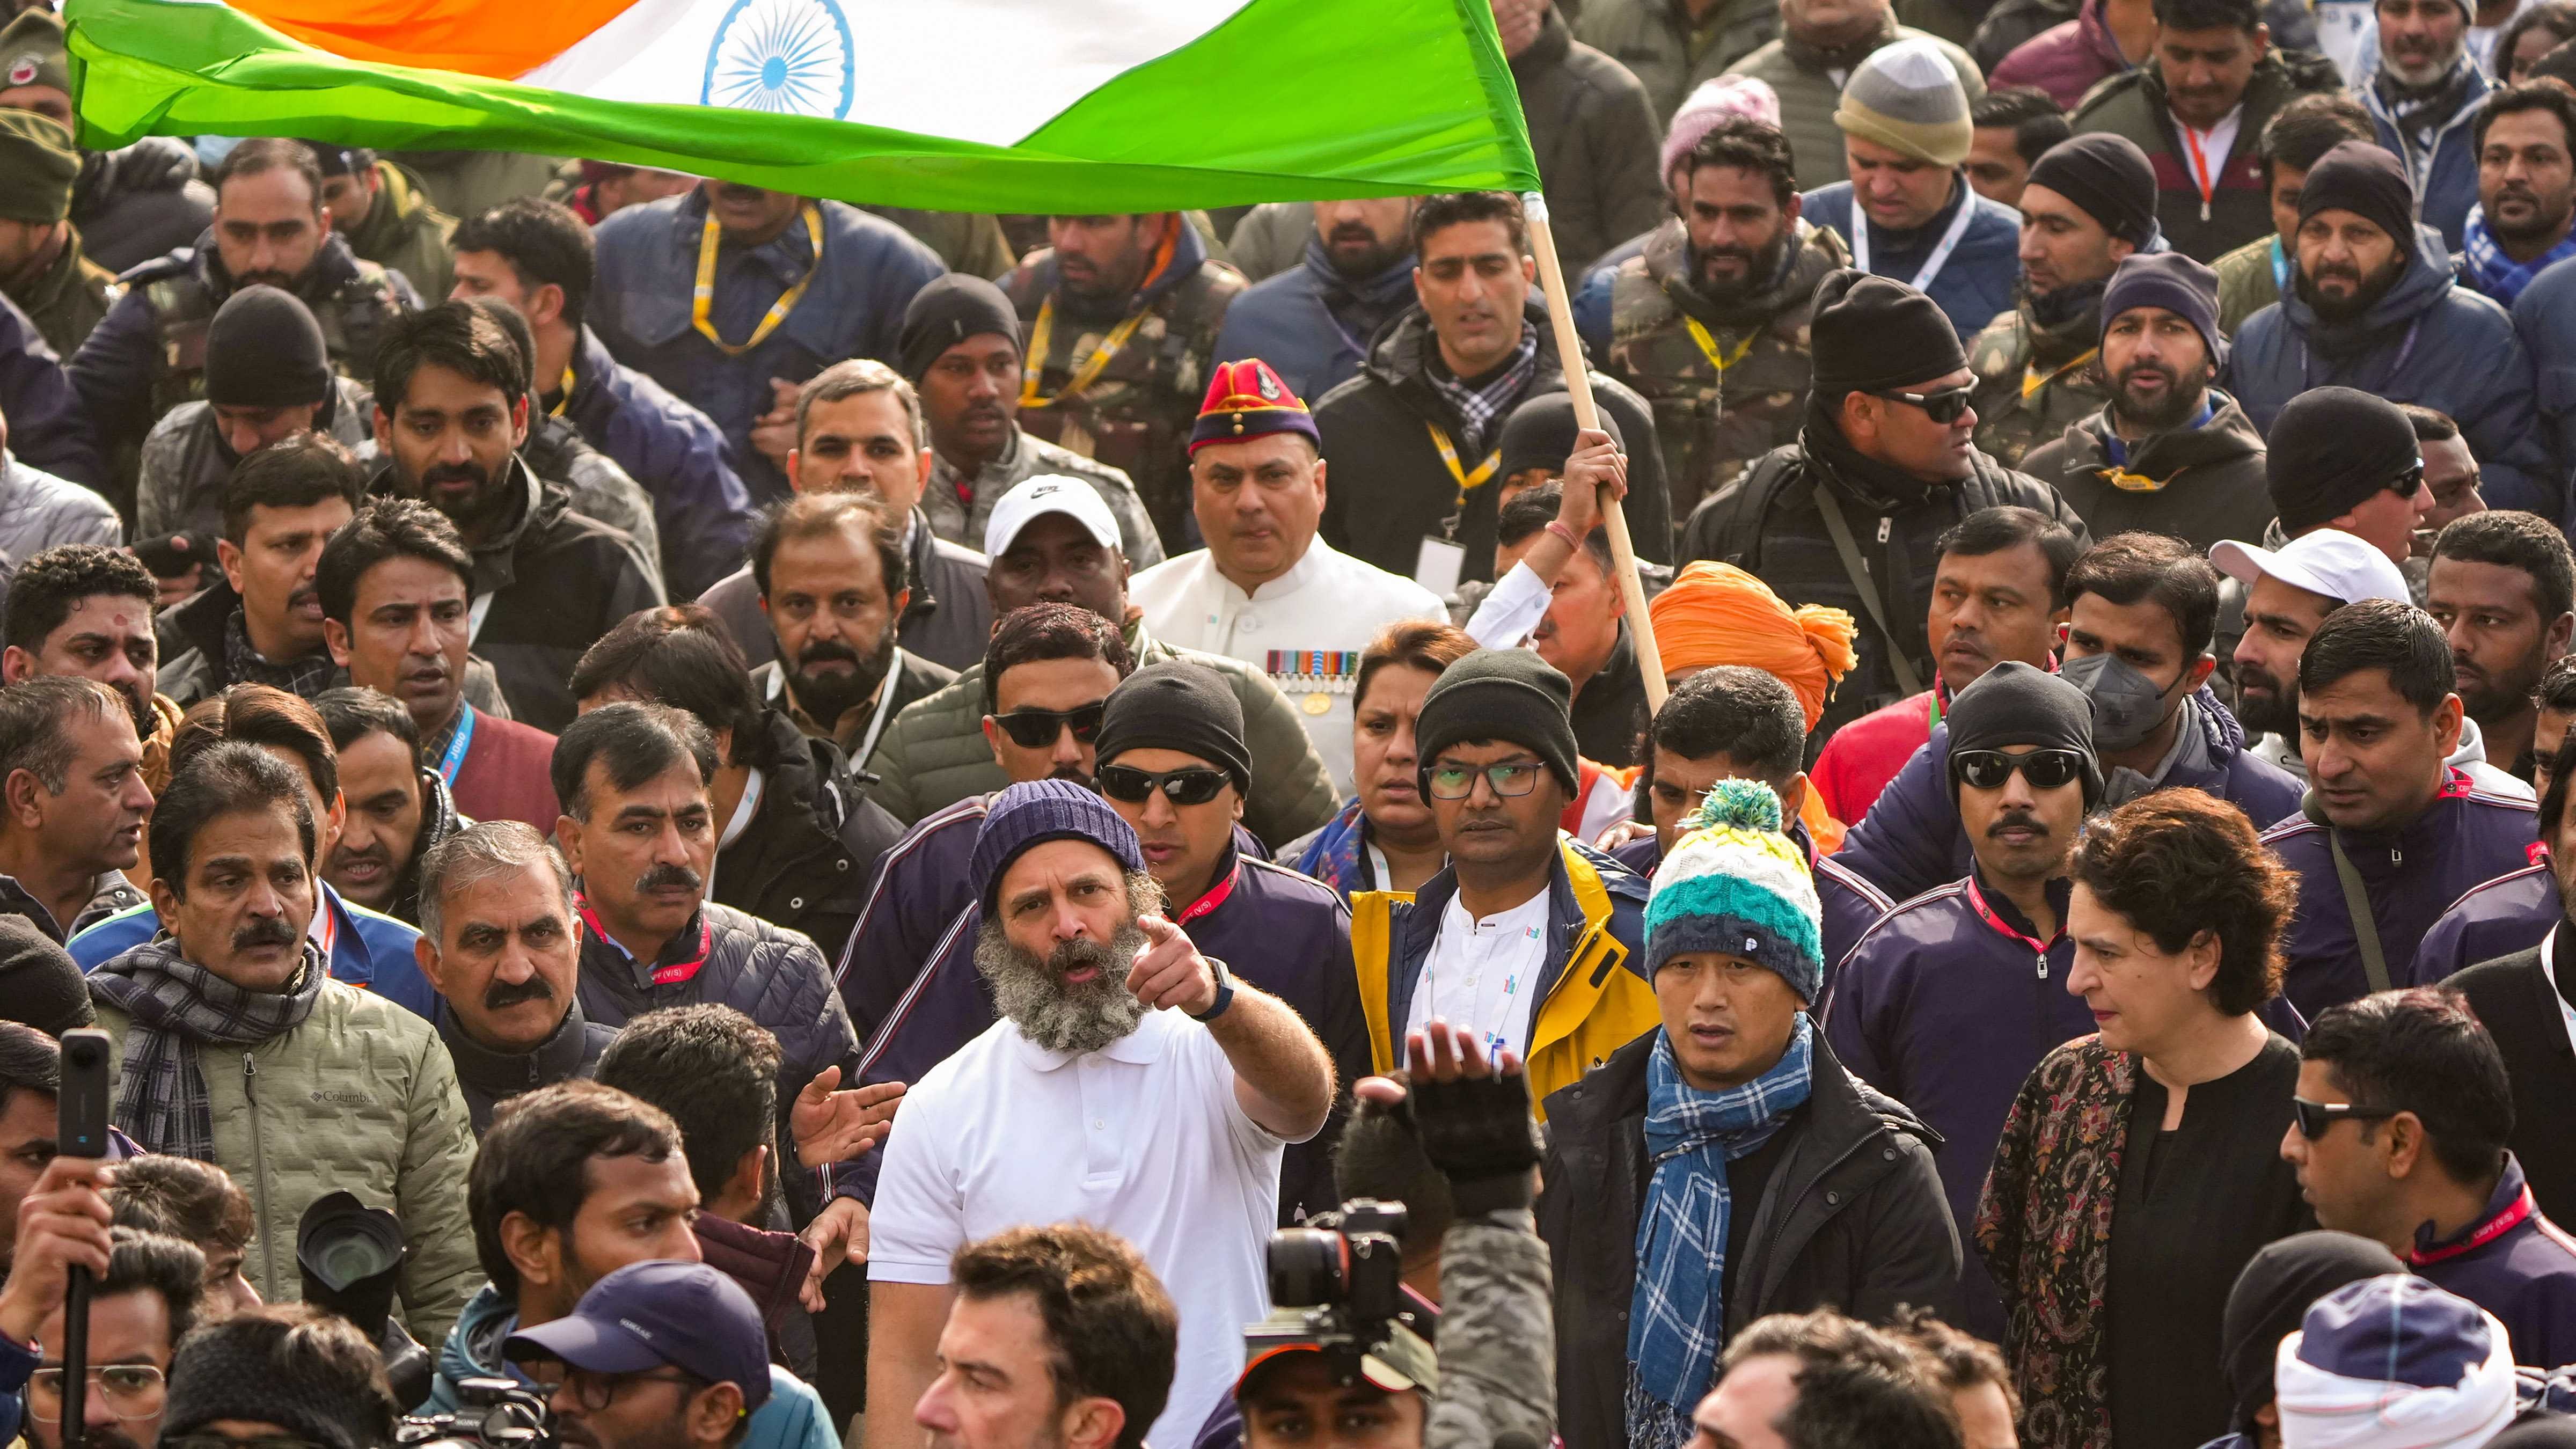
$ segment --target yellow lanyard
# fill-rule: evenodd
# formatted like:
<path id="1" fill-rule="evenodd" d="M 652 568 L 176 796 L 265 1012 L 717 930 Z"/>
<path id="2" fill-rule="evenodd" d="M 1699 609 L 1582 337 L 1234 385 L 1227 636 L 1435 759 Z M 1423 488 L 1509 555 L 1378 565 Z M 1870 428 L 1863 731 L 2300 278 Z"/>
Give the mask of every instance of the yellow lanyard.
<path id="1" fill-rule="evenodd" d="M 1685 315 L 1684 320 L 1694 341 L 1721 375 L 1732 366 L 1744 360 L 1759 335 L 1758 331 L 1748 336 L 1730 357 L 1722 357 L 1720 347 L 1712 334 L 1695 318 Z"/>
<path id="2" fill-rule="evenodd" d="M 1458 485 L 1458 492 L 1455 508 L 1463 509 L 1468 493 L 1492 480 L 1501 462 L 1499 448 L 1487 455 L 1472 472 L 1466 470 L 1451 438 L 1439 425 L 1426 420 L 1426 427 L 1444 463 Z"/>
<path id="3" fill-rule="evenodd" d="M 767 339 L 796 307 L 822 265 L 823 233 L 819 208 L 809 200 L 802 207 L 802 216 L 810 241 L 813 257 L 805 276 L 775 302 L 747 340 L 739 345 L 724 342 L 711 321 L 715 266 L 721 238 L 721 226 L 711 214 L 705 223 L 695 279 L 692 318 L 694 328 L 726 356 L 740 356 Z"/>
<path id="4" fill-rule="evenodd" d="M 559 385 L 560 396 L 558 402 L 549 412 L 549 416 L 562 417 L 568 408 L 570 399 L 576 387 L 576 377 L 574 368 L 568 363 L 563 372 Z"/>
<path id="5" fill-rule="evenodd" d="M 2087 351 L 2043 377 L 2035 368 L 2027 368 L 2022 386 L 2021 395 L 2025 401 L 2051 383 L 2092 361 L 2097 357 L 2099 351 L 2098 347 Z"/>
<path id="6" fill-rule="evenodd" d="M 1043 300 L 1028 342 L 1023 371 L 1023 387 L 1019 402 L 1021 408 L 1048 408 L 1087 389 L 1132 337 L 1147 313 L 1141 309 L 1111 330 L 1096 349 L 1074 366 L 1070 380 L 1052 397 L 1042 396 L 1037 388 L 1050 351 L 1052 326 L 1052 296 Z"/>

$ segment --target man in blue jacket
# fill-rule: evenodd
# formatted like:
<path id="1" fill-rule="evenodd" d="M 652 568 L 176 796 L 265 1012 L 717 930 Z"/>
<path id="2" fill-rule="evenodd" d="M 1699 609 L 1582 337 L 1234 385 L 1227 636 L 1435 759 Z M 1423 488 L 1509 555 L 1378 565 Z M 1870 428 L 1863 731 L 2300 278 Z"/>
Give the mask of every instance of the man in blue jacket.
<path id="1" fill-rule="evenodd" d="M 1411 231 L 1416 197 L 1314 203 L 1314 221 L 1298 265 L 1254 284 L 1228 307 L 1212 360 L 1219 364 L 1255 357 L 1270 362 L 1297 397 L 1316 399 L 1356 373 L 1377 330 L 1414 303 Z"/>
<path id="2" fill-rule="evenodd" d="M 2505 1062 L 2488 1030 L 2456 993 L 2422 988 L 2376 994 L 2319 1015 L 2303 1043 L 2295 1119 L 2282 1138 L 2281 1155 L 2294 1166 L 2320 1226 L 2377 1240 L 2402 1257 L 2415 1274 L 2492 1312 L 2508 1329 L 2516 1361 L 2554 1365 L 2576 1355 L 2576 1241 L 2539 1210 L 2518 1159 L 2507 1149 L 2517 1114 Z"/>
<path id="3" fill-rule="evenodd" d="M 461 223 L 454 234 L 458 299 L 489 295 L 511 303 L 527 319 L 535 344 L 534 391 L 539 409 L 563 416 L 652 496 L 667 590 L 674 600 L 689 600 L 737 566 L 749 546 L 751 497 L 728 456 L 725 438 L 708 416 L 642 373 L 617 361 L 586 321 L 594 277 L 594 238 L 578 216 L 557 203 L 522 197 Z"/>
<path id="4" fill-rule="evenodd" d="M 2475 885 L 2527 863 L 2536 837 L 2534 804 L 2490 794 L 2445 761 L 2457 743 L 2462 714 L 2448 645 L 2430 615 L 2398 600 L 2366 600 L 2335 610 L 2316 630 L 2299 662 L 2299 719 L 2311 789 L 2301 814 L 2265 832 L 2263 841 L 2299 878 L 2299 906 L 2284 940 L 2284 995 L 2306 1018 L 2402 979 L 2419 943 L 2443 905 Z"/>
<path id="5" fill-rule="evenodd" d="M 1971 1220 L 2006 1116 L 2025 1079 L 2051 1049 L 2094 1028 L 2086 1002 L 2065 989 L 2075 947 L 2064 927 L 2070 887 L 2067 864 L 2081 821 L 2102 794 L 2091 704 L 2075 685 L 2021 662 L 2004 662 L 1957 695 L 1948 718 L 1947 783 L 1973 854 L 1967 877 L 1905 902 L 1883 918 L 1843 963 L 1818 1015 L 1836 1056 L 1862 1080 L 1908 1104 L 1946 1143 L 1936 1160 L 1954 1219 Z M 2002 1338 L 2003 1305 L 1981 1260 L 1971 1254 L 1962 1277 L 1964 1327 L 1992 1340 Z"/>
<path id="6" fill-rule="evenodd" d="M 919 288 L 944 271 L 935 254 L 893 224 L 841 203 L 709 179 L 689 193 L 623 209 L 596 230 L 596 287 L 590 321 L 612 357 L 648 375 L 715 421 L 754 503 L 770 503 L 790 493 L 784 459 L 796 447 L 795 386 L 837 360 L 865 356 L 892 363 L 906 306 Z M 710 275 L 712 297 L 693 303 L 695 277 Z"/>
<path id="7" fill-rule="evenodd" d="M 2465 219 L 2479 201 L 2480 155 L 2473 124 L 2484 100 L 2497 86 L 2467 48 L 2467 32 L 2477 6 L 2470 0 L 2380 0 L 2371 13 L 2377 29 L 2377 64 L 2359 91 L 2383 146 L 2400 156 L 2420 198 L 2419 220 L 2442 233 L 2446 250 L 2458 250 L 2463 244 Z"/>
<path id="8" fill-rule="evenodd" d="M 2248 319 L 2237 334 L 2228 366 L 2228 388 L 2258 428 L 2268 433 L 2286 404 L 2302 392 L 2329 385 L 2345 385 L 2397 402 L 2414 402 L 2453 417 L 2482 465 L 2482 490 L 2492 507 L 2527 510 L 2560 521 L 2568 508 L 2565 482 L 2551 460 L 2537 421 L 2534 367 L 2503 307 L 2456 282 L 2446 243 L 2414 218 L 2417 190 L 2403 161 L 2379 146 L 2352 140 L 2335 146 L 2308 172 L 2300 190 L 2292 292 Z"/>
<path id="9" fill-rule="evenodd" d="M 2260 828 L 2297 813 L 2299 782 L 2253 752 L 2235 718 L 2206 687 L 2218 600 L 2218 575 L 2186 543 L 2161 535 L 2130 532 L 2102 541 L 2080 557 L 2066 578 L 2071 620 L 2066 632 L 2064 676 L 2091 701 L 2094 744 L 2105 776 L 2103 799 L 2116 804 L 2165 788 L 2198 788 L 2237 805 Z M 1973 841 L 1961 822 L 1948 782 L 1952 736 L 1945 721 L 1851 832 L 1837 858 L 1899 901 L 1958 877 L 1969 869 Z"/>
<path id="10" fill-rule="evenodd" d="M 2544 268 L 2512 305 L 2516 332 L 2535 365 L 2540 428 L 2561 470 L 2576 466 L 2576 267 Z"/>

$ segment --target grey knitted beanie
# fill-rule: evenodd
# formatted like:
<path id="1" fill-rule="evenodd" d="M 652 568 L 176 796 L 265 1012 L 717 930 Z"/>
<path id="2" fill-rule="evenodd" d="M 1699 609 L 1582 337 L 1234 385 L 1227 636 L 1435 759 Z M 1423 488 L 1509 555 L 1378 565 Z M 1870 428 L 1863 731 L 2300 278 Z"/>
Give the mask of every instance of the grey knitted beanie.
<path id="1" fill-rule="evenodd" d="M 1832 119 L 1842 131 L 1943 166 L 1956 166 L 1968 157 L 1974 135 L 1970 107 L 1958 74 L 1938 46 L 1926 37 L 1895 41 L 1871 54 L 1851 74 Z"/>

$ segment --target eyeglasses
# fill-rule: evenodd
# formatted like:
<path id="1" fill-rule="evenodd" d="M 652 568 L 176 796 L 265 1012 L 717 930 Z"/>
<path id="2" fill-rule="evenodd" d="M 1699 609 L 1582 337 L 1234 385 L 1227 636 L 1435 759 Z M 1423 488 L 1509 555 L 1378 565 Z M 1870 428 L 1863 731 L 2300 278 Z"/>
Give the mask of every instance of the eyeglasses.
<path id="1" fill-rule="evenodd" d="M 1477 777 L 1482 775 L 1497 796 L 1508 798 L 1526 796 L 1533 792 L 1544 766 L 1537 762 L 1508 762 L 1479 767 L 1450 764 L 1436 765 L 1424 770 L 1427 792 L 1433 799 L 1460 800 L 1470 796 Z"/>
<path id="2" fill-rule="evenodd" d="M 97 1386 L 107 1407 L 120 1419 L 146 1418 L 160 1411 L 164 1403 L 166 1383 L 162 1370 L 147 1364 L 89 1366 L 86 1379 Z M 37 1368 L 28 1380 L 32 1416 L 46 1423 L 56 1422 L 64 1388 L 65 1370 L 60 1367 Z"/>
<path id="3" fill-rule="evenodd" d="M 681 1385 L 690 1395 L 707 1386 L 707 1380 L 681 1370 L 654 1371 L 623 1374 L 597 1374 L 565 1364 L 560 1382 L 539 1385 L 550 1397 L 567 1386 L 573 1390 L 575 1401 L 583 1411 L 591 1413 L 603 1412 L 631 1386 L 648 1382 L 665 1382 Z"/>
<path id="4" fill-rule="evenodd" d="M 2035 790 L 2055 790 L 2082 779 L 2086 763 L 2082 754 L 2065 750 L 2042 750 L 2016 755 L 1995 750 L 1973 750 L 1954 753 L 1951 761 L 1959 779 L 1978 790 L 2001 790 L 2015 773 L 2021 774 Z"/>
<path id="5" fill-rule="evenodd" d="M 994 722 L 1020 747 L 1030 749 L 1044 748 L 1054 744 L 1063 730 L 1070 729 L 1077 744 L 1090 744 L 1095 740 L 1102 726 L 1105 708 L 1105 699 L 1065 711 L 1024 709 L 993 716 Z"/>
<path id="6" fill-rule="evenodd" d="M 1952 424 L 1968 411 L 1973 389 L 1971 385 L 1929 394 L 1894 391 L 1872 391 L 1870 395 L 1904 403 L 1922 410 L 1933 423 L 1944 425 Z"/>
<path id="7" fill-rule="evenodd" d="M 2294 1096 L 2292 1100 L 2297 1126 L 2303 1137 L 2312 1141 L 2321 1139 L 2337 1120 L 2367 1121 L 2388 1119 L 2398 1115 L 2397 1110 L 2364 1108 L 2350 1103 L 2322 1103 Z"/>
<path id="8" fill-rule="evenodd" d="M 1129 803 L 1144 803 L 1158 790 L 1178 806 L 1194 806 L 1209 803 L 1232 778 L 1223 771 L 1204 767 L 1189 767 L 1163 772 L 1150 772 L 1125 765 L 1102 766 L 1096 773 L 1096 785 L 1104 796 Z"/>

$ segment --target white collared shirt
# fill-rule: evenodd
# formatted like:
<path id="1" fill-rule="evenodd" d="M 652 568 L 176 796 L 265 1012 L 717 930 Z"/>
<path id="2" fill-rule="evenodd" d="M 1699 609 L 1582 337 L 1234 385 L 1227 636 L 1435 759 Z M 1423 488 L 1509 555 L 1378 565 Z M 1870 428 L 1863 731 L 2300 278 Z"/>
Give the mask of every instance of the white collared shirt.
<path id="1" fill-rule="evenodd" d="M 1524 1054 L 1547 953 L 1546 932 L 1551 893 L 1544 886 L 1521 905 L 1483 918 L 1472 917 L 1455 893 L 1447 903 L 1408 1010 L 1406 1031 L 1423 1029 L 1434 1016 L 1475 1033 L 1490 1056 L 1500 1049 Z"/>
<path id="2" fill-rule="evenodd" d="M 914 1083 L 887 1145 L 871 1225 L 870 1280 L 944 1285 L 955 1249 L 1010 1227 L 1079 1220 L 1116 1233 L 1134 1246 L 1161 1279 L 1179 1312 L 1179 1354 L 1169 1401 L 1147 1436 L 1152 1443 L 1187 1445 L 1233 1383 L 1242 1366 L 1242 1328 L 1267 1316 L 1265 1244 L 1275 1224 L 1283 1140 L 1252 1120 L 1238 1104 L 1233 1068 L 1207 1029 L 1174 1010 L 1150 1011 L 1132 1034 L 1097 1052 L 1075 1057 L 1039 1048 L 1006 1018 Z"/>
<path id="3" fill-rule="evenodd" d="M 1210 551 L 1201 548 L 1134 575 L 1128 590 L 1154 636 L 1168 644 L 1236 659 L 1266 671 L 1294 705 L 1340 796 L 1348 800 L 1353 792 L 1353 692 L 1358 656 L 1387 625 L 1407 620 L 1447 621 L 1439 598 L 1413 581 L 1338 552 L 1317 536 L 1295 567 L 1248 594 L 1220 572 Z"/>

